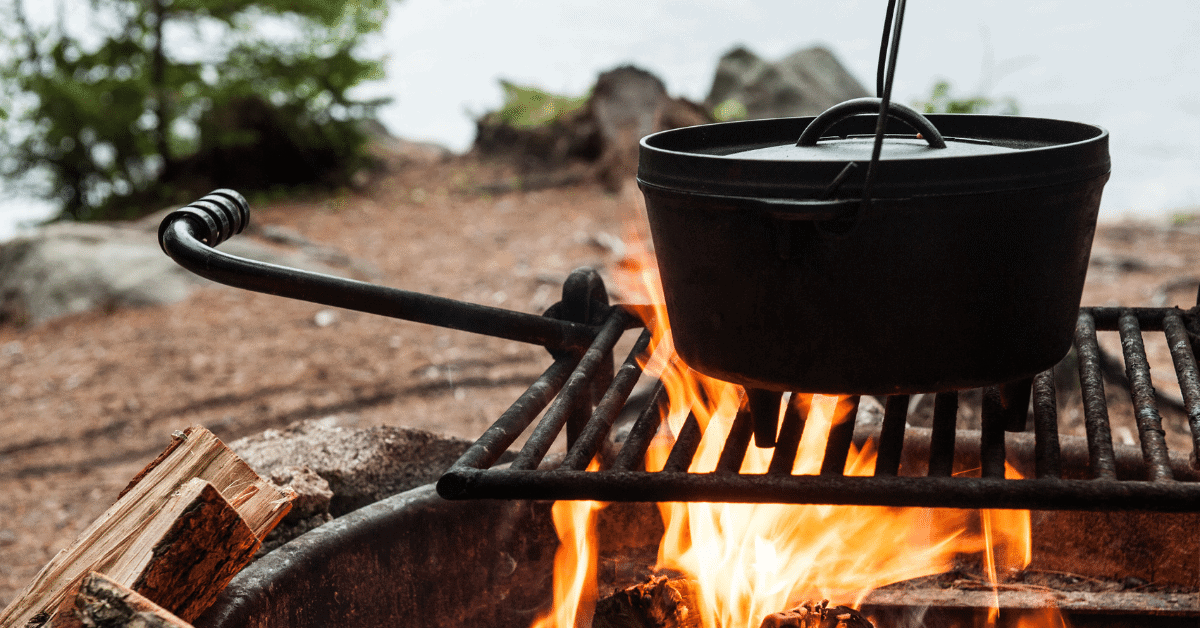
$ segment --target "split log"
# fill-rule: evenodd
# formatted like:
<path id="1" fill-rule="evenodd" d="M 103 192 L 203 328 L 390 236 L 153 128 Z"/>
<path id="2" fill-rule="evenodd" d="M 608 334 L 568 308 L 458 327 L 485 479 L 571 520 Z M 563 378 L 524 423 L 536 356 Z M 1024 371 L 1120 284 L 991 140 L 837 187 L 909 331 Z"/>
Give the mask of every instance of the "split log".
<path id="1" fill-rule="evenodd" d="M 655 576 L 647 582 L 616 590 L 613 594 L 598 601 L 595 610 L 592 624 L 593 628 L 698 628 L 701 624 L 696 604 L 693 585 L 685 579 L 669 579 L 664 576 Z"/>
<path id="2" fill-rule="evenodd" d="M 197 616 L 252 557 L 263 537 L 288 513 L 292 495 L 263 480 L 209 431 L 195 426 L 177 434 L 171 445 L 131 481 L 114 505 L 49 562 L 21 594 L 0 613 L 0 626 L 41 626 L 51 621 L 67 596 L 91 570 L 102 573 L 189 621 Z"/>
<path id="3" fill-rule="evenodd" d="M 828 607 L 828 599 L 818 603 L 806 602 L 793 609 L 768 615 L 761 624 L 761 628 L 874 628 L 873 623 L 856 610 L 843 606 Z"/>
<path id="4" fill-rule="evenodd" d="M 192 628 L 190 624 L 145 597 L 102 574 L 90 572 L 81 582 L 77 593 L 65 600 L 55 623 L 55 628 Z"/>

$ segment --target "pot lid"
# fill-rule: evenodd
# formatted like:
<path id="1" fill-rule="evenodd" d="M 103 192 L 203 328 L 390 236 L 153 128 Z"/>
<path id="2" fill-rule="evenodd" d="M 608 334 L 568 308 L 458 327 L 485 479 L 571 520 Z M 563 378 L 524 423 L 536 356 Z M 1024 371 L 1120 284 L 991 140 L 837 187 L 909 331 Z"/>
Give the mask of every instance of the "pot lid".
<path id="1" fill-rule="evenodd" d="M 819 116 L 719 123 L 669 130 L 644 137 L 640 143 L 639 184 L 692 194 L 777 199 L 860 198 L 878 120 L 876 114 L 858 115 L 866 103 L 849 100 Z M 963 114 L 917 114 L 907 107 L 895 106 L 918 117 L 909 119 L 888 118 L 872 198 L 906 198 L 916 196 L 981 193 L 1059 185 L 1106 175 L 1110 170 L 1107 130 L 1079 122 L 1024 117 Z M 831 184 L 851 162 L 861 167 L 851 168 L 829 197 Z"/>
<path id="2" fill-rule="evenodd" d="M 870 160 L 875 137 L 869 135 L 823 138 L 812 146 L 799 146 L 792 144 L 751 149 L 729 155 L 745 159 L 800 161 L 836 161 L 844 163 L 850 161 L 866 162 Z M 985 140 L 966 140 L 959 138 L 946 138 L 945 147 L 933 148 L 923 137 L 911 135 L 885 136 L 880 159 L 886 161 L 905 159 L 941 159 L 1001 153 L 1021 150 L 1016 146 L 1007 146 Z"/>

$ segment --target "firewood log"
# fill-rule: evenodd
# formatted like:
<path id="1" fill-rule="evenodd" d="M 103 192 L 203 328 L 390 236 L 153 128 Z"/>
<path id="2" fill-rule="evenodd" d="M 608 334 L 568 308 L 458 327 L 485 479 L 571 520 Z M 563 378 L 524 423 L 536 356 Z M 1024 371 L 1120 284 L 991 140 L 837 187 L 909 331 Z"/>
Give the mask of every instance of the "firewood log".
<path id="1" fill-rule="evenodd" d="M 81 581 L 78 592 L 65 600 L 56 619 L 55 628 L 193 628 L 188 623 L 146 598 L 102 574 L 91 572 Z"/>
<path id="2" fill-rule="evenodd" d="M 293 493 L 282 491 L 260 477 L 209 431 L 197 426 L 177 434 L 170 446 L 135 477 L 113 505 L 69 546 L 54 557 L 16 599 L 0 613 L 0 626 L 41 626 L 52 621 L 71 591 L 78 590 L 81 580 L 91 571 L 103 573 L 115 581 L 147 597 L 189 622 L 199 615 L 232 578 L 252 557 L 261 540 L 287 513 Z"/>

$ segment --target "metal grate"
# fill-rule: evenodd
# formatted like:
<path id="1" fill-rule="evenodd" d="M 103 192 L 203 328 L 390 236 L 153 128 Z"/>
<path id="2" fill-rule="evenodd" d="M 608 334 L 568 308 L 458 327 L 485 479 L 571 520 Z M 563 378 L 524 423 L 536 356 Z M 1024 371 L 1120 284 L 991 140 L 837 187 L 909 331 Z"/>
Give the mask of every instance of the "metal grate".
<path id="1" fill-rule="evenodd" d="M 703 435 L 694 416 L 687 418 L 661 472 L 642 471 L 646 450 L 659 428 L 660 388 L 619 445 L 609 435 L 642 372 L 636 359 L 649 345 L 649 333 L 644 330 L 625 363 L 614 374 L 612 351 L 626 330 L 640 327 L 636 317 L 623 307 L 609 307 L 603 283 L 595 271 L 580 268 L 564 284 L 562 300 L 543 316 L 494 308 L 262 263 L 222 253 L 212 247 L 241 231 L 250 219 L 246 199 L 233 190 L 219 190 L 166 216 L 159 229 L 161 248 L 185 268 L 214 281 L 256 291 L 535 344 L 548 348 L 556 360 L 437 483 L 440 495 L 449 498 L 591 499 L 609 501 L 699 501 L 844 504 L 984 508 L 1187 511 L 1200 512 L 1200 383 L 1195 356 L 1200 308 L 1085 308 L 1080 313 L 1075 342 L 1080 403 L 1086 429 L 1086 447 L 1060 445 L 1054 369 L 1027 380 L 986 389 L 980 400 L 981 431 L 957 430 L 958 393 L 937 394 L 930 430 L 908 427 L 907 396 L 888 397 L 881 426 L 869 434 L 847 421 L 831 429 L 818 475 L 795 475 L 790 471 L 805 424 L 805 410 L 794 403 L 785 414 L 766 474 L 739 473 L 756 425 L 748 408 L 738 412 L 713 473 L 687 472 Z M 1182 408 L 1192 441 L 1191 456 L 1169 455 L 1143 338 L 1149 332 L 1165 334 L 1179 382 Z M 1120 333 L 1125 377 L 1141 446 L 1139 451 L 1113 447 L 1105 385 L 1106 359 L 1097 342 L 1097 330 Z M 873 477 L 843 476 L 848 449 L 854 441 L 873 440 L 879 450 Z M 1006 460 L 1034 460 L 1030 479 L 1004 479 Z M 552 464 L 546 455 L 565 428 L 568 449 L 564 458 Z M 528 430 L 526 442 L 511 464 L 497 466 L 502 455 Z M 1033 405 L 1033 433 L 1006 438 L 1005 430 L 1024 430 L 1030 399 Z M 608 464 L 598 471 L 587 471 L 588 464 L 601 453 Z M 978 475 L 954 473 L 965 467 L 978 469 Z M 846 398 L 852 413 L 860 400 Z"/>
<path id="2" fill-rule="evenodd" d="M 790 471 L 804 427 L 804 409 L 795 403 L 786 411 L 768 472 L 760 474 L 739 473 L 754 427 L 749 411 L 743 409 L 734 421 L 714 472 L 688 473 L 702 434 L 694 415 L 688 417 L 661 472 L 643 471 L 646 451 L 660 424 L 658 406 L 665 394 L 660 385 L 622 443 L 613 443 L 609 431 L 642 373 L 636 359 L 650 343 L 645 329 L 610 384 L 595 380 L 633 316 L 615 307 L 586 355 L 560 357 L 438 482 L 438 493 L 450 499 L 480 498 L 627 501 L 704 501 L 1066 510 L 1200 511 L 1200 475 L 1194 465 L 1200 446 L 1200 385 L 1190 325 L 1198 313 L 1171 308 L 1084 308 L 1079 315 L 1073 358 L 1028 380 L 982 390 L 980 406 L 981 430 L 974 433 L 956 429 L 959 393 L 937 393 L 931 429 L 907 426 L 909 396 L 887 397 L 882 424 L 870 431 L 849 421 L 831 429 L 820 474 L 796 475 Z M 1146 333 L 1164 333 L 1174 363 L 1193 447 L 1192 457 L 1169 455 L 1143 338 Z M 1119 331 L 1129 394 L 1136 420 L 1141 452 L 1113 446 L 1104 376 L 1104 360 L 1096 331 Z M 1086 448 L 1061 446 L 1055 373 L 1069 369 L 1078 375 L 1078 394 L 1086 431 Z M 854 441 L 873 441 L 879 451 L 873 476 L 843 476 L 847 452 Z M 1033 460 L 1028 479 L 1005 479 L 1006 460 Z M 559 462 L 545 456 L 563 428 L 568 427 L 568 452 Z M 510 465 L 496 465 L 502 455 L 532 425 L 528 439 Z M 593 411 L 586 400 L 598 382 L 608 387 Z M 603 451 L 610 464 L 598 471 L 585 470 L 590 461 Z M 1024 428 L 1032 400 L 1032 434 L 1004 435 Z M 976 468 L 978 473 L 954 474 L 964 466 Z M 857 397 L 842 402 L 858 406 Z"/>

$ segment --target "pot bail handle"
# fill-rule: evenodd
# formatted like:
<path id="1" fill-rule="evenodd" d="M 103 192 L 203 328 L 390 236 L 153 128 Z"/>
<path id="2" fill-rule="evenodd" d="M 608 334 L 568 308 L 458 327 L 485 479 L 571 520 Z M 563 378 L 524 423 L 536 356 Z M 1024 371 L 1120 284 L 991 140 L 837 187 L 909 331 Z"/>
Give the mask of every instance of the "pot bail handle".
<path id="1" fill-rule="evenodd" d="M 823 133 L 839 121 L 856 114 L 878 113 L 883 99 L 878 98 L 864 97 L 843 102 L 831 107 L 812 120 L 799 137 L 796 146 L 815 146 Z M 903 121 L 916 130 L 929 144 L 931 148 L 946 148 L 946 143 L 942 135 L 926 117 L 910 107 L 893 101 L 889 103 L 888 115 Z"/>

